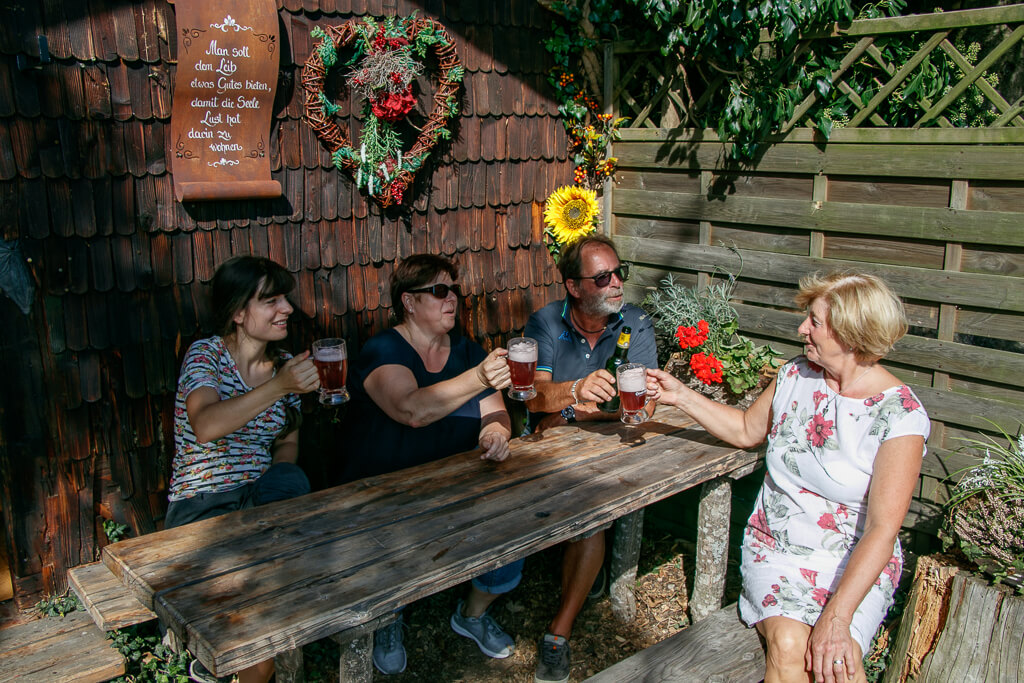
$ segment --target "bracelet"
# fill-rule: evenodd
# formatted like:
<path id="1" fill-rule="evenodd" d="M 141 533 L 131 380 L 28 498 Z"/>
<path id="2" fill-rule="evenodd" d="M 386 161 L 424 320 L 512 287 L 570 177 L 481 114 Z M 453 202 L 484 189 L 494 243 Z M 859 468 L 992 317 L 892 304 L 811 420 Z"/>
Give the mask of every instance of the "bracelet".
<path id="1" fill-rule="evenodd" d="M 573 382 L 570 389 L 570 393 L 573 399 L 573 405 L 578 405 L 579 401 L 576 393 L 577 385 L 581 382 L 583 378 L 579 378 Z"/>

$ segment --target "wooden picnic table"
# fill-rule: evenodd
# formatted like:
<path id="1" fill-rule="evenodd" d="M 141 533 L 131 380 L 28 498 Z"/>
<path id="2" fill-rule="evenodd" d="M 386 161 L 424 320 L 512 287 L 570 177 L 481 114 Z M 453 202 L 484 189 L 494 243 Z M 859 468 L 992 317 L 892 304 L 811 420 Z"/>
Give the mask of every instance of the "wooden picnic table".
<path id="1" fill-rule="evenodd" d="M 757 455 L 727 445 L 706 434 L 678 409 L 660 407 L 653 419 L 634 429 L 617 422 L 584 423 L 547 430 L 540 441 L 513 440 L 511 458 L 501 463 L 481 460 L 476 450 L 412 468 L 108 545 L 103 550 L 103 562 L 213 672 L 221 676 L 340 632 L 361 633 L 402 606 L 624 516 L 626 533 L 615 533 L 613 576 L 629 595 L 636 565 L 642 507 L 686 489 L 752 468 Z M 625 603 L 619 608 L 630 618 L 633 606 Z M 728 538 L 727 526 L 712 531 Z M 551 595 L 552 615 L 559 597 Z"/>

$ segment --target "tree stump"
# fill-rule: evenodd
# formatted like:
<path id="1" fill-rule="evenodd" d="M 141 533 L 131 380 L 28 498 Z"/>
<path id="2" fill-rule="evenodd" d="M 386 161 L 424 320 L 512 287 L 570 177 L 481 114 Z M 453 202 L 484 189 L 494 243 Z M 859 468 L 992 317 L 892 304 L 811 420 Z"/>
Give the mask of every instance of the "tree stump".
<path id="1" fill-rule="evenodd" d="M 922 683 L 957 681 L 1017 681 L 1024 672 L 1024 600 L 1005 586 L 994 586 L 975 574 L 932 557 L 921 557 L 912 591 L 894 646 L 893 663 L 885 674 L 884 683 L 911 681 Z"/>

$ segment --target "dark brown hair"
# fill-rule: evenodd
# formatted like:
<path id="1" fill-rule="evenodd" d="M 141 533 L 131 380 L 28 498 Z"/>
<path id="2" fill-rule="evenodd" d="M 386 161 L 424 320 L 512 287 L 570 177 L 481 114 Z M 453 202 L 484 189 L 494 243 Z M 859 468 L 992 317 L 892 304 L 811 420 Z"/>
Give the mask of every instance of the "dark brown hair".
<path id="1" fill-rule="evenodd" d="M 607 246 L 618 256 L 614 243 L 611 239 L 603 235 L 594 233 L 583 237 L 567 246 L 561 255 L 558 264 L 558 268 L 563 280 L 579 278 L 582 274 L 582 263 L 584 250 L 588 245 L 597 244 Z"/>
<path id="2" fill-rule="evenodd" d="M 217 268 L 212 281 L 212 319 L 214 330 L 219 336 L 227 336 L 235 331 L 234 316 L 242 310 L 253 296 L 264 298 L 287 294 L 294 288 L 295 279 L 284 267 L 267 258 L 251 256 L 236 256 L 225 261 Z"/>
<path id="3" fill-rule="evenodd" d="M 390 279 L 390 290 L 393 312 L 398 323 L 404 320 L 405 311 L 401 301 L 402 294 L 412 289 L 418 288 L 426 284 L 443 272 L 448 274 L 453 281 L 457 280 L 458 270 L 454 262 L 446 257 L 432 254 L 414 254 L 402 260 L 395 269 Z"/>

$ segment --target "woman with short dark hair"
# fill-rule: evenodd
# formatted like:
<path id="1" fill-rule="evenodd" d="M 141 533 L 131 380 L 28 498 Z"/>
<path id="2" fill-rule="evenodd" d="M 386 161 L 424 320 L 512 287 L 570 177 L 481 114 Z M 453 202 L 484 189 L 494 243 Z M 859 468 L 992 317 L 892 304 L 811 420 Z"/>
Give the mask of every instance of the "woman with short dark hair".
<path id="1" fill-rule="evenodd" d="M 787 362 L 764 392 L 746 412 L 708 400 L 663 371 L 649 370 L 649 387 L 658 401 L 681 407 L 717 438 L 747 449 L 767 440 L 767 474 L 744 535 L 740 616 L 748 625 L 756 626 L 767 642 L 766 683 L 781 681 L 866 681 L 862 662 L 875 631 L 889 609 L 903 564 L 898 535 L 916 485 L 929 431 L 928 416 L 911 390 L 878 362 L 907 330 L 902 303 L 881 279 L 857 272 L 804 277 L 796 301 L 807 313 L 798 330 L 805 343 L 805 354 Z"/>
<path id="2" fill-rule="evenodd" d="M 460 289 L 455 282 L 458 271 L 449 259 L 428 253 L 409 256 L 398 265 L 391 279 L 391 294 L 397 325 L 372 337 L 361 350 L 351 376 L 350 435 L 344 477 L 346 481 L 387 473 L 435 460 L 479 447 L 483 458 L 502 462 L 509 455 L 510 422 L 499 390 L 511 384 L 505 349 L 498 348 L 488 354 L 477 344 L 454 332 Z M 499 659 L 511 655 L 515 643 L 487 612 L 491 602 L 520 583 L 522 564 L 520 560 L 473 579 L 471 591 L 465 602 L 460 601 L 450 621 L 454 631 L 474 640 L 483 653 Z M 382 673 L 400 673 L 406 667 L 401 618 L 375 633 L 373 662 Z"/>

